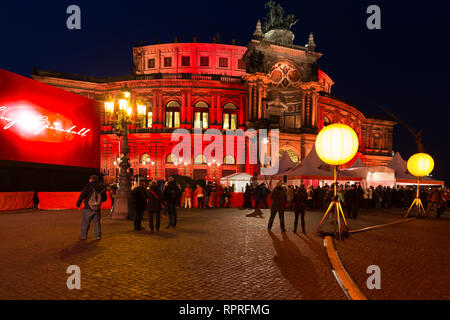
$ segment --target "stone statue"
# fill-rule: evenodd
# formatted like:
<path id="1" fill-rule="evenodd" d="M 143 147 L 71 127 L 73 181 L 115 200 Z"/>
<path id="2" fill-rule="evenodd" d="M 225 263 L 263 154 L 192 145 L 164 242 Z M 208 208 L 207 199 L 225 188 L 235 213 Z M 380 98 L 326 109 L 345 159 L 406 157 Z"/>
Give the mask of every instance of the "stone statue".
<path id="1" fill-rule="evenodd" d="M 263 26 L 263 31 L 266 32 L 273 29 L 279 29 L 290 30 L 292 26 L 296 24 L 299 20 L 295 18 L 295 15 L 288 15 L 284 18 L 284 10 L 281 5 L 271 0 L 265 4 L 265 8 L 269 8 L 269 11 L 268 15 L 265 19 Z"/>

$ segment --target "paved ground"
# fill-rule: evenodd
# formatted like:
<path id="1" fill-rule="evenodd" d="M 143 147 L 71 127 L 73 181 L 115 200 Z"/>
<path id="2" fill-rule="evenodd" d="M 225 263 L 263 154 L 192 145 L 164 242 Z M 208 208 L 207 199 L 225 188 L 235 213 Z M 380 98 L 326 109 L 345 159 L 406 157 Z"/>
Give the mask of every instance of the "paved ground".
<path id="1" fill-rule="evenodd" d="M 92 232 L 86 242 L 78 241 L 80 211 L 0 213 L 0 299 L 346 299 L 330 271 L 321 238 L 315 237 L 313 233 L 323 213 L 307 212 L 307 235 L 292 234 L 293 213 L 287 212 L 288 233 L 280 233 L 278 219 L 274 223 L 273 233 L 267 233 L 268 209 L 262 218 L 245 217 L 250 212 L 236 209 L 192 210 L 179 211 L 179 225 L 176 229 L 157 233 L 131 231 L 131 222 L 102 218 L 103 240 L 95 241 Z M 448 242 L 449 221 L 420 220 L 380 230 L 353 235 L 338 246 L 344 264 L 364 291 L 366 278 L 365 269 L 369 264 L 379 264 L 382 270 L 382 291 L 366 292 L 369 297 L 377 299 L 426 298 L 448 299 Z M 358 220 L 348 222 L 355 228 L 393 221 L 399 218 L 402 212 L 364 212 Z M 81 269 L 81 290 L 68 290 L 66 268 L 70 265 L 78 265 Z"/>

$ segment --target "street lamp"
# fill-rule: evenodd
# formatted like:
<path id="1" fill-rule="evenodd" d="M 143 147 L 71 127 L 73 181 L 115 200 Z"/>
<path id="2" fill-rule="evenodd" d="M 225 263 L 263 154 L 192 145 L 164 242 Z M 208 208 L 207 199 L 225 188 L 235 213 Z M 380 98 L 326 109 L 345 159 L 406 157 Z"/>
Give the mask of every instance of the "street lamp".
<path id="1" fill-rule="evenodd" d="M 420 177 L 429 175 L 434 168 L 434 162 L 433 158 L 429 155 L 425 153 L 417 153 L 410 157 L 407 163 L 407 167 L 409 172 L 413 175 L 417 177 L 417 186 L 416 197 L 411 205 L 407 211 L 405 218 L 408 218 L 410 212 L 415 205 L 418 209 L 418 216 L 423 212 L 425 216 L 427 215 L 420 198 Z"/>
<path id="2" fill-rule="evenodd" d="M 128 141 L 128 125 L 133 123 L 131 118 L 132 114 L 132 108 L 130 103 L 131 97 L 131 92 L 125 87 L 121 92 L 118 101 L 118 109 L 115 111 L 114 104 L 114 100 L 107 98 L 105 102 L 105 112 L 109 119 L 113 119 L 114 132 L 120 139 L 122 136 L 121 155 L 119 166 L 120 170 L 119 175 L 119 187 L 116 193 L 113 213 L 111 214 L 112 219 L 126 219 L 129 214 L 129 200 L 131 188 L 130 181 L 130 175 L 129 168 L 131 167 L 129 158 L 128 157 L 129 150 Z"/>
<path id="3" fill-rule="evenodd" d="M 319 224 L 317 231 L 318 235 L 322 225 L 329 213 L 335 208 L 335 213 L 338 224 L 338 232 L 340 240 L 343 240 L 343 234 L 344 232 L 348 234 L 348 226 L 343 212 L 342 207 L 337 195 L 337 167 L 348 162 L 355 156 L 359 146 L 358 137 L 352 128 L 343 124 L 333 124 L 325 127 L 320 131 L 316 139 L 315 148 L 318 155 L 321 160 L 328 164 L 333 165 L 334 169 L 334 196 L 327 210 Z M 343 220 L 343 226 L 341 223 L 341 216 Z"/>

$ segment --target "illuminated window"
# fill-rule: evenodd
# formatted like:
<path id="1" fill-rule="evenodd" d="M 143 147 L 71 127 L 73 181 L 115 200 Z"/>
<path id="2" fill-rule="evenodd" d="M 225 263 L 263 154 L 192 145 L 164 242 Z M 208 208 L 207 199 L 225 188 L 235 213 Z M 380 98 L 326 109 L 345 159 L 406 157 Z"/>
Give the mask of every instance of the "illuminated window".
<path id="1" fill-rule="evenodd" d="M 166 163 L 177 163 L 178 161 L 178 157 L 174 154 L 169 154 L 166 159 Z"/>
<path id="2" fill-rule="evenodd" d="M 207 163 L 206 158 L 203 154 L 198 154 L 200 155 L 195 156 L 194 160 L 194 164 L 205 164 Z"/>
<path id="3" fill-rule="evenodd" d="M 234 113 L 224 113 L 223 116 L 223 129 L 228 130 L 236 130 L 237 128 L 237 115 Z"/>
<path id="4" fill-rule="evenodd" d="M 140 164 L 149 164 L 150 162 L 150 155 L 147 153 L 145 153 L 141 155 L 139 160 Z"/>
<path id="5" fill-rule="evenodd" d="M 155 60 L 153 57 L 152 59 L 148 59 L 148 63 L 147 65 L 149 69 L 154 68 L 155 68 Z"/>
<path id="6" fill-rule="evenodd" d="M 219 67 L 222 67 L 227 68 L 228 66 L 228 58 L 220 57 L 219 60 Z"/>
<path id="7" fill-rule="evenodd" d="M 181 59 L 181 66 L 190 66 L 190 57 L 188 56 L 182 56 Z"/>
<path id="8" fill-rule="evenodd" d="M 289 150 L 281 150 L 279 151 L 279 155 L 280 159 L 282 157 L 284 153 L 287 153 L 290 158 L 293 163 L 294 161 L 294 163 L 299 161 L 299 158 L 297 154 L 291 149 L 287 149 Z"/>
<path id="9" fill-rule="evenodd" d="M 170 57 L 164 57 L 164 67 L 171 67 L 172 65 L 172 58 Z"/>
<path id="10" fill-rule="evenodd" d="M 208 127 L 208 112 L 195 112 L 194 115 L 194 128 L 200 128 L 207 129 Z"/>
<path id="11" fill-rule="evenodd" d="M 147 126 L 148 128 L 152 128 L 152 111 L 148 111 L 150 112 L 147 112 Z"/>
<path id="12" fill-rule="evenodd" d="M 232 155 L 228 155 L 224 157 L 224 164 L 229 165 L 234 165 L 235 163 L 235 159 Z"/>
<path id="13" fill-rule="evenodd" d="M 179 128 L 180 126 L 180 105 L 177 101 L 173 100 L 166 105 L 166 115 L 165 126 L 168 128 Z"/>
<path id="14" fill-rule="evenodd" d="M 194 128 L 200 129 L 201 128 L 206 129 L 208 128 L 209 120 L 209 111 L 208 109 L 209 107 L 207 103 L 203 101 L 198 101 L 194 106 L 195 110 L 194 115 Z"/>
<path id="15" fill-rule="evenodd" d="M 236 112 L 237 108 L 235 104 L 231 103 L 226 103 L 223 107 L 224 111 L 223 116 L 223 129 L 228 130 L 237 130 L 238 120 Z"/>
<path id="16" fill-rule="evenodd" d="M 201 58 L 200 56 L 200 66 L 209 66 L 209 57 L 202 56 Z"/>

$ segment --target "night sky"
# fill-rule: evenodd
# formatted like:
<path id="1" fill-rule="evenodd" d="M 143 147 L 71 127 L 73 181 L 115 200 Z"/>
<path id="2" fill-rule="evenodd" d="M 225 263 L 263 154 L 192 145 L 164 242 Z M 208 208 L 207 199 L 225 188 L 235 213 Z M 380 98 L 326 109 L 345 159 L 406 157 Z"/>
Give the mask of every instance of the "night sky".
<path id="1" fill-rule="evenodd" d="M 295 35 L 294 44 L 305 45 L 310 31 L 314 32 L 317 50 L 325 55 L 319 60 L 321 68 L 336 82 L 331 93 L 350 102 L 365 114 L 385 114 L 377 105 L 383 105 L 415 128 L 423 128 L 423 139 L 426 151 L 432 155 L 436 164 L 433 176 L 450 181 L 449 110 L 449 93 L 450 66 L 448 49 L 450 12 L 443 1 L 409 2 L 402 1 L 277 1 L 284 7 L 286 14 L 295 14 L 300 21 L 291 29 Z M 264 0 L 258 1 L 79 1 L 0 1 L 0 68 L 27 76 L 31 75 L 33 66 L 43 69 L 70 73 L 103 76 L 123 75 L 132 73 L 132 47 L 140 43 L 154 44 L 159 37 L 162 43 L 172 42 L 177 35 L 180 42 L 192 42 L 192 37 L 197 36 L 198 42 L 210 42 L 219 31 L 223 43 L 231 43 L 234 38 L 237 45 L 247 45 L 253 34 L 257 19 L 265 17 Z M 405 159 L 417 152 L 413 137 L 403 126 L 397 125 L 394 134 L 394 150 L 400 152 Z M 74 31 L 66 29 L 66 8 L 73 3 L 81 7 L 82 29 Z M 381 30 L 369 30 L 366 26 L 366 9 L 371 3 L 381 7 Z"/>

